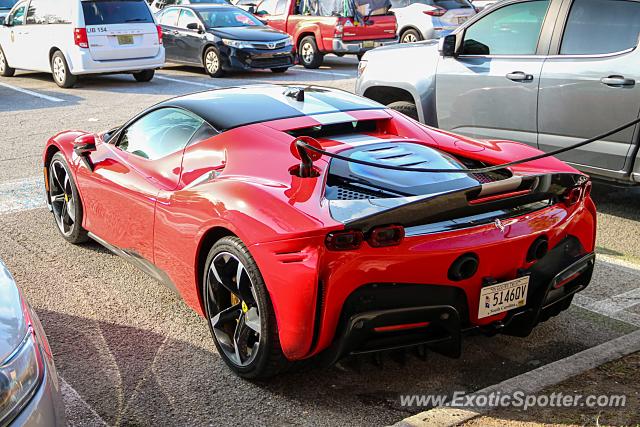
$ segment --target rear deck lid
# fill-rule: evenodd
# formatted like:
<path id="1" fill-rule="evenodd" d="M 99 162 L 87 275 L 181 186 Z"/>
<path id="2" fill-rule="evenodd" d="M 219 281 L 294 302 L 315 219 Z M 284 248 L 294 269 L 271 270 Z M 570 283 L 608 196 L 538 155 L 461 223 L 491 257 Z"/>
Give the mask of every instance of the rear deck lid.
<path id="1" fill-rule="evenodd" d="M 82 0 L 82 6 L 89 45 L 89 49 L 92 59 L 99 61 L 133 59 L 153 57 L 159 53 L 160 47 L 157 29 L 153 17 L 145 0 Z"/>

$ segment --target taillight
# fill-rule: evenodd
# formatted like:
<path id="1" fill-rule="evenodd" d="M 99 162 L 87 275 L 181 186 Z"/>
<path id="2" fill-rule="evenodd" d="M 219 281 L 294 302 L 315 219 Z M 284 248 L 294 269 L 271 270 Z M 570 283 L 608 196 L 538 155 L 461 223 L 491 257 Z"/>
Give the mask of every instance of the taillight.
<path id="1" fill-rule="evenodd" d="M 427 10 L 423 11 L 423 13 L 428 15 L 431 16 L 439 17 L 444 15 L 447 11 L 446 9 L 439 7 L 436 6 L 435 8 L 431 10 Z"/>
<path id="2" fill-rule="evenodd" d="M 329 233 L 325 240 L 325 244 L 328 249 L 334 251 L 339 251 L 356 250 L 360 248 L 364 239 L 363 232 L 356 230 L 347 230 L 345 231 L 340 231 Z"/>
<path id="3" fill-rule="evenodd" d="M 375 248 L 380 247 L 394 246 L 399 245 L 404 238 L 405 234 L 404 227 L 397 225 L 393 225 L 389 226 L 385 226 L 376 228 L 372 230 L 367 240 L 370 246 Z"/>
<path id="4" fill-rule="evenodd" d="M 163 44 L 163 35 L 162 28 L 160 25 L 156 25 L 158 38 L 158 42 L 159 44 Z"/>
<path id="5" fill-rule="evenodd" d="M 75 28 L 74 31 L 74 39 L 75 45 L 80 47 L 83 48 L 88 48 L 89 46 L 87 33 L 86 28 Z"/>

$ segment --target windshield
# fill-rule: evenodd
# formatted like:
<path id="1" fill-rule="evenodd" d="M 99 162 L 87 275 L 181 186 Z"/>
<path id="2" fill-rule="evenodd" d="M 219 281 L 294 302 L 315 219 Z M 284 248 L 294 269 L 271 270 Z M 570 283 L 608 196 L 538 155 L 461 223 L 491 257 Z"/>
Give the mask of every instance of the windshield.
<path id="1" fill-rule="evenodd" d="M 12 8 L 13 6 L 18 1 L 16 0 L 0 0 L 0 9 L 5 9 L 7 10 Z"/>
<path id="2" fill-rule="evenodd" d="M 85 25 L 102 25 L 132 23 L 154 23 L 153 18 L 145 0 L 95 0 L 91 1 L 81 1 L 85 19 Z"/>
<path id="3" fill-rule="evenodd" d="M 219 9 L 203 10 L 199 9 L 198 12 L 204 24 L 208 28 L 240 27 L 253 26 L 263 26 L 264 24 L 252 15 L 239 9 Z"/>

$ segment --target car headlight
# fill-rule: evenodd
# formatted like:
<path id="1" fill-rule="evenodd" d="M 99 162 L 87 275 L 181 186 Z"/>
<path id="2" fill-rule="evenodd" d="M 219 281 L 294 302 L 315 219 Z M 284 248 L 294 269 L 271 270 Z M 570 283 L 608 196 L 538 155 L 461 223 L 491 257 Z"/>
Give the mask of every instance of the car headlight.
<path id="1" fill-rule="evenodd" d="M 222 43 L 227 46 L 243 49 L 247 48 L 251 48 L 253 47 L 251 43 L 249 42 L 237 40 L 226 39 L 222 39 Z"/>
<path id="2" fill-rule="evenodd" d="M 358 65 L 358 69 L 357 74 L 359 79 L 360 78 L 364 72 L 367 66 L 367 63 L 369 63 L 365 60 L 361 60 Z"/>
<path id="3" fill-rule="evenodd" d="M 289 46 L 293 45 L 293 38 L 290 36 L 288 36 L 286 40 L 285 38 L 285 46 Z"/>
<path id="4" fill-rule="evenodd" d="M 35 341 L 35 337 L 31 329 L 19 346 L 9 358 L 0 364 L 0 424 L 3 425 L 15 417 L 30 400 L 34 392 L 42 381 L 44 369 L 42 357 Z"/>

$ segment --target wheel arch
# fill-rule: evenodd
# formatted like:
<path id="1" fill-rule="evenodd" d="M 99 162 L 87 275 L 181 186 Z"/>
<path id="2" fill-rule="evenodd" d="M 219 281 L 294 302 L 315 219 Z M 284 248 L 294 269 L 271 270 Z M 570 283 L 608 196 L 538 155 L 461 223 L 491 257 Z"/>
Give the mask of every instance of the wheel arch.
<path id="1" fill-rule="evenodd" d="M 429 114 L 425 111 L 423 102 L 420 97 L 416 96 L 409 88 L 395 86 L 375 85 L 371 85 L 362 92 L 362 95 L 368 98 L 378 102 L 384 105 L 388 105 L 394 102 L 401 101 L 411 102 L 416 105 L 420 121 L 431 126 L 437 126 L 437 120 L 434 113 Z"/>
<path id="2" fill-rule="evenodd" d="M 409 30 L 413 30 L 417 32 L 422 37 L 424 37 L 423 33 L 421 32 L 419 28 L 418 28 L 414 25 L 408 24 L 398 30 L 398 36 L 401 37 L 403 33 Z"/>
<path id="3" fill-rule="evenodd" d="M 319 50 L 323 50 L 323 45 L 319 44 L 319 40 L 320 38 L 320 43 L 322 43 L 321 38 L 316 34 L 316 30 L 308 27 L 303 30 L 297 35 L 295 45 L 297 51 L 301 42 L 305 37 L 310 36 L 314 37 L 315 40 Z"/>
<path id="4" fill-rule="evenodd" d="M 197 291 L 199 304 L 203 314 L 205 313 L 203 297 L 203 287 L 204 269 L 209 252 L 215 243 L 225 237 L 239 237 L 229 229 L 222 226 L 215 226 L 206 231 L 201 238 L 198 245 L 196 255 L 195 264 L 197 283 Z"/>

